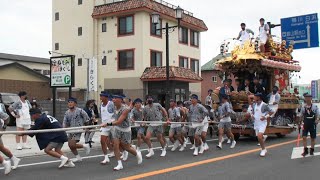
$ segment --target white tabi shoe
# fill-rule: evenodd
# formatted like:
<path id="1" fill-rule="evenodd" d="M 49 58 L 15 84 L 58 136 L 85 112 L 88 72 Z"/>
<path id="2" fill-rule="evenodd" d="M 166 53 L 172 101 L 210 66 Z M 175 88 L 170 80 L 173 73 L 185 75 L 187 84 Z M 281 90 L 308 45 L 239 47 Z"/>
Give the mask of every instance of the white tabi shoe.
<path id="1" fill-rule="evenodd" d="M 75 167 L 75 165 L 70 159 L 64 166 L 64 167 L 71 168 Z"/>
<path id="2" fill-rule="evenodd" d="M 83 147 L 85 151 L 86 155 L 89 155 L 91 150 L 89 144 L 84 144 Z"/>
<path id="3" fill-rule="evenodd" d="M 209 150 L 209 147 L 207 143 L 205 143 L 204 146 L 204 150 L 207 151 Z"/>
<path id="4" fill-rule="evenodd" d="M 237 141 L 233 140 L 231 146 L 230 147 L 231 149 L 235 148 L 236 142 Z"/>
<path id="5" fill-rule="evenodd" d="M 148 154 L 145 156 L 148 158 L 152 157 L 153 155 L 154 157 L 154 153 L 153 149 L 150 149 Z"/>
<path id="6" fill-rule="evenodd" d="M 115 171 L 118 171 L 123 169 L 123 167 L 122 163 L 118 163 L 118 165 L 112 169 Z"/>
<path id="7" fill-rule="evenodd" d="M 199 149 L 199 154 L 203 154 L 203 153 L 205 149 L 204 150 L 204 145 L 202 143 L 199 148 L 200 150 Z"/>
<path id="8" fill-rule="evenodd" d="M 143 160 L 142 157 L 142 155 L 140 151 L 137 151 L 137 157 L 136 155 L 138 164 L 141 164 Z"/>
<path id="9" fill-rule="evenodd" d="M 198 156 L 198 147 L 195 147 L 194 151 L 193 156 Z"/>
<path id="10" fill-rule="evenodd" d="M 69 160 L 68 158 L 63 156 L 62 158 L 61 156 L 61 162 L 59 166 L 58 167 L 58 168 L 62 168 Z"/>
<path id="11" fill-rule="evenodd" d="M 123 151 L 122 159 L 123 161 L 127 161 L 128 157 L 128 152 L 127 151 Z"/>
<path id="12" fill-rule="evenodd" d="M 162 149 L 162 153 L 161 153 L 160 157 L 165 157 L 166 155 L 166 149 Z"/>
<path id="13" fill-rule="evenodd" d="M 190 149 L 191 150 L 195 149 L 195 146 L 194 143 Z"/>
<path id="14" fill-rule="evenodd" d="M 3 163 L 2 163 L 4 167 L 4 174 L 7 175 L 11 172 L 11 162 L 9 161 L 3 161 Z"/>
<path id="15" fill-rule="evenodd" d="M 112 152 L 108 154 L 108 157 L 111 158 L 115 156 L 114 152 Z"/>
<path id="16" fill-rule="evenodd" d="M 100 164 L 105 165 L 110 162 L 110 160 L 108 156 L 109 155 L 105 155 L 105 156 L 104 160 L 100 162 Z"/>
<path id="17" fill-rule="evenodd" d="M 265 156 L 267 152 L 267 150 L 265 149 L 263 150 L 261 150 L 260 156 L 262 157 L 266 157 Z"/>
<path id="18" fill-rule="evenodd" d="M 179 146 L 179 142 L 176 141 L 173 146 L 171 150 L 173 153 Z"/>
<path id="19" fill-rule="evenodd" d="M 13 165 L 12 168 L 13 170 L 17 169 L 19 164 L 21 160 L 22 159 L 17 158 L 13 156 L 11 159 Z"/>
<path id="20" fill-rule="evenodd" d="M 179 150 L 180 152 L 184 151 L 185 147 L 185 146 L 182 145 Z"/>

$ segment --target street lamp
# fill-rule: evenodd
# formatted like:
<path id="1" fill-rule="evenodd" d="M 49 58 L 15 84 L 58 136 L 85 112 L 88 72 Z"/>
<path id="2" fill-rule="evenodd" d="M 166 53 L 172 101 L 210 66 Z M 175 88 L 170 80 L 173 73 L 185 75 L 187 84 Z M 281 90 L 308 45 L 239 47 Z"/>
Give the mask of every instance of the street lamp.
<path id="1" fill-rule="evenodd" d="M 159 25 L 160 21 L 160 14 L 156 13 L 152 13 L 151 15 L 152 19 L 152 23 L 153 23 L 155 27 L 155 31 L 161 30 L 162 31 L 166 34 L 166 88 L 165 105 L 166 109 L 169 109 L 169 100 L 170 92 L 169 69 L 169 31 L 170 29 L 172 33 L 175 29 L 180 27 L 180 23 L 182 19 L 183 12 L 184 10 L 178 6 L 175 10 L 175 17 L 178 21 L 178 25 L 176 26 L 169 26 L 168 22 L 166 22 L 166 24 L 165 28 L 156 29 L 158 23 Z"/>
<path id="2" fill-rule="evenodd" d="M 181 21 L 184 10 L 182 8 L 181 9 L 179 5 L 175 10 L 176 16 L 177 21 L 178 19 L 178 28 L 180 25 L 180 21 Z"/>

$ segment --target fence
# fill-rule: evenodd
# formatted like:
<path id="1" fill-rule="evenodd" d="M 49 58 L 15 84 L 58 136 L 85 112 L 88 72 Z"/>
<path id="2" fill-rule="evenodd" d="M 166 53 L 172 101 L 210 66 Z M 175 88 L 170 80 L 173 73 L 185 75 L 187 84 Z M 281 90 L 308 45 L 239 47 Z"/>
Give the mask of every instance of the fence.
<path id="1" fill-rule="evenodd" d="M 63 121 L 64 115 L 67 110 L 68 110 L 67 103 L 66 101 L 56 101 L 56 114 L 55 118 L 61 122 Z M 53 115 L 53 102 L 51 101 L 39 101 L 37 102 L 42 109 L 43 112 L 48 112 L 49 115 Z M 80 108 L 84 108 L 86 102 L 82 101 L 78 101 L 78 107 Z"/>

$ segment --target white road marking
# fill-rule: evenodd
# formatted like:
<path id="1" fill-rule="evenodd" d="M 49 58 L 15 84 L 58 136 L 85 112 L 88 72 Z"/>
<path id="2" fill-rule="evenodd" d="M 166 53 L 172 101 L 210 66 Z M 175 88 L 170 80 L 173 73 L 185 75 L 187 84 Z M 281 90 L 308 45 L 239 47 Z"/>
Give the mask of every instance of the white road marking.
<path id="1" fill-rule="evenodd" d="M 304 158 L 301 154 L 303 153 L 304 147 L 295 147 L 292 152 L 291 159 L 295 159 Z M 320 154 L 320 152 L 316 152 L 318 153 L 314 153 L 314 156 L 319 156 Z M 316 145 L 315 144 L 315 148 L 320 147 L 320 144 Z M 305 157 L 310 157 L 310 155 L 308 155 Z M 310 148 L 310 147 L 311 146 L 307 147 Z"/>
<path id="2" fill-rule="evenodd" d="M 40 162 L 36 163 L 24 164 L 18 166 L 19 168 L 24 167 L 34 166 L 48 164 L 57 163 L 61 161 L 59 160 L 55 160 L 53 161 L 48 161 Z M 103 157 L 105 155 L 93 155 L 95 156 L 90 156 L 82 157 L 82 159 L 90 159 L 99 157 Z M 219 140 L 217 139 L 209 139 L 211 140 L 207 140 L 207 142 L 211 142 Z M 163 148 L 161 147 L 157 147 L 153 148 L 154 150 L 161 149 Z M 147 149 L 141 149 L 140 151 L 142 152 L 147 151 L 149 150 Z M 1 167 L 0 170 L 4 169 L 5 168 Z M 171 147 L 174 145 L 171 145 L 167 147 Z M 192 143 L 187 143 L 188 145 Z"/>

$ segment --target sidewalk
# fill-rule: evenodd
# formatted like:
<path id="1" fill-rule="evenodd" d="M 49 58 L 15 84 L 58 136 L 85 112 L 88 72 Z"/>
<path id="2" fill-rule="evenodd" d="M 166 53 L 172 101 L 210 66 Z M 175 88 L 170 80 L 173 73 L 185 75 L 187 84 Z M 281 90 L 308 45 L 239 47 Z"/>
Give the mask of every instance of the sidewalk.
<path id="1" fill-rule="evenodd" d="M 17 144 L 16 146 L 15 135 L 10 134 L 8 135 L 3 135 L 2 137 L 5 147 L 9 148 L 10 150 L 15 156 L 20 157 L 25 157 L 32 156 L 43 155 L 45 154 L 43 150 L 41 152 L 37 144 L 36 138 L 35 137 L 31 138 L 32 137 L 28 136 L 27 143 L 31 148 L 31 149 L 16 150 Z M 96 132 L 93 138 L 93 141 L 96 142 L 92 144 L 92 148 L 100 148 L 100 132 Z M 65 143 L 62 149 L 64 153 L 65 152 L 70 152 L 70 150 L 67 143 Z M 14 131 L 17 129 L 14 127 L 9 127 L 8 126 L 7 131 Z M 83 132 L 80 143 L 84 143 L 84 134 Z"/>

